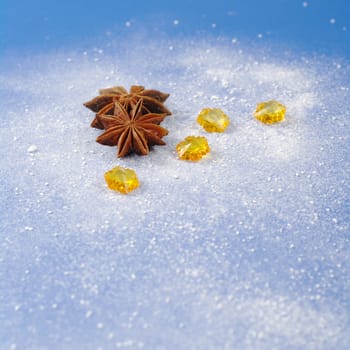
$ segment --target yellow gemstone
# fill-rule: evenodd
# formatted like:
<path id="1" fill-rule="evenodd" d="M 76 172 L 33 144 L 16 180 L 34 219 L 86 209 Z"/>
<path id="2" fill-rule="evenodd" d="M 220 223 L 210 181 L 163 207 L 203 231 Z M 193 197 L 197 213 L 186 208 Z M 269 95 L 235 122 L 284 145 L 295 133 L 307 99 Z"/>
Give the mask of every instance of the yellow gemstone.
<path id="1" fill-rule="evenodd" d="M 199 114 L 197 118 L 197 121 L 206 131 L 211 132 L 222 132 L 226 129 L 230 122 L 229 118 L 221 109 L 217 108 L 204 108 Z"/>
<path id="2" fill-rule="evenodd" d="M 128 193 L 139 187 L 139 182 L 136 174 L 134 170 L 118 166 L 108 171 L 104 174 L 108 187 L 113 190 L 118 191 L 124 194 Z"/>
<path id="3" fill-rule="evenodd" d="M 284 120 L 286 109 L 286 107 L 282 104 L 277 101 L 273 100 L 265 102 L 263 102 L 258 104 L 256 110 L 254 114 L 257 119 L 266 124 L 270 124 L 278 122 Z"/>
<path id="4" fill-rule="evenodd" d="M 197 161 L 201 159 L 205 155 L 210 152 L 210 148 L 207 141 L 206 137 L 196 136 L 187 136 L 181 143 L 177 144 L 176 148 L 179 158 L 183 160 Z"/>

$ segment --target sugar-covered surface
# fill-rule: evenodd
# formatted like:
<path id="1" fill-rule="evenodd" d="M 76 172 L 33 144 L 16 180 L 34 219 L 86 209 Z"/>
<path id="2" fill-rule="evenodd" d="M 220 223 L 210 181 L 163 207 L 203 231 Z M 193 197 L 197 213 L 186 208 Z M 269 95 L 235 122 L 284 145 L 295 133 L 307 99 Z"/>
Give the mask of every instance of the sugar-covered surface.
<path id="1" fill-rule="evenodd" d="M 349 150 L 349 62 L 329 57 L 295 56 L 282 50 L 268 50 L 261 46 L 250 47 L 224 39 L 191 40 L 132 38 L 85 50 L 66 50 L 28 57 L 8 56 L 3 59 L 4 72 L 0 84 L 2 105 L 0 137 L 1 161 L 0 345 L 1 349 L 298 349 L 348 349 L 350 343 Z M 165 146 L 156 146 L 148 157 L 132 156 L 117 160 L 115 148 L 100 145 L 94 141 L 101 131 L 88 127 L 94 115 L 81 104 L 96 95 L 98 89 L 115 85 L 129 86 L 139 84 L 171 93 L 165 105 L 174 113 L 161 124 L 169 130 Z M 108 190 L 102 174 L 116 165 L 134 168 L 141 182 L 140 188 L 126 196 Z M 189 134 L 207 136 L 212 152 L 199 163 L 190 163 L 177 160 L 175 145 Z M 231 124 L 224 134 L 207 134 L 194 120 L 203 107 L 220 107 L 231 117 Z M 264 125 L 252 118 L 256 103 L 274 98 L 287 106 L 286 121 L 273 125 Z"/>

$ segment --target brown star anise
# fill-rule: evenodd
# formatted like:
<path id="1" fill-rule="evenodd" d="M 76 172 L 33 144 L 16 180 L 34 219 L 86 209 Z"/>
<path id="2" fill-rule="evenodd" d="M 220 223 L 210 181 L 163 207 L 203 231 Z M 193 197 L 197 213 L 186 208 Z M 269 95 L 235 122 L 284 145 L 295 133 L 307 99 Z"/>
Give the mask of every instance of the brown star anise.
<path id="1" fill-rule="evenodd" d="M 105 132 L 98 137 L 96 141 L 102 144 L 112 146 L 118 145 L 118 157 L 124 157 L 132 151 L 140 155 L 147 155 L 149 152 L 149 147 L 153 145 L 165 145 L 165 142 L 160 139 L 169 133 L 167 130 L 159 125 L 167 115 L 166 113 L 160 114 L 153 113 L 143 114 L 143 99 L 139 99 L 136 104 L 132 106 L 130 112 L 127 111 L 125 103 L 123 106 L 118 100 L 114 102 L 114 115 L 99 115 L 98 120 L 106 130 Z"/>
<path id="2" fill-rule="evenodd" d="M 170 115 L 171 113 L 163 104 L 170 94 L 163 93 L 157 90 L 146 89 L 142 86 L 136 86 L 131 86 L 129 93 L 124 87 L 119 86 L 99 90 L 100 95 L 83 104 L 91 110 L 97 113 L 96 118 L 92 121 L 91 126 L 96 128 L 103 129 L 103 126 L 98 117 L 98 115 L 109 114 L 113 114 L 116 100 L 123 105 L 129 113 L 133 106 L 141 99 L 143 99 L 143 105 L 142 110 L 143 114 L 154 113 Z"/>

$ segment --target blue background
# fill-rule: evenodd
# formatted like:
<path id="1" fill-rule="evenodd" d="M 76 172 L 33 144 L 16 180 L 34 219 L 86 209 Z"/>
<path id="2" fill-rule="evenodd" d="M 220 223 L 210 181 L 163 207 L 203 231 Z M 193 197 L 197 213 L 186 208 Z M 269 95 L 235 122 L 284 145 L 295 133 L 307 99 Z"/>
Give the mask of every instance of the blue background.
<path id="1" fill-rule="evenodd" d="M 256 40 L 261 33 L 261 39 L 279 43 L 304 51 L 314 51 L 329 54 L 350 54 L 349 26 L 350 16 L 350 5 L 348 0 L 324 0 L 314 1 L 284 0 L 206 1 L 184 0 L 171 2 L 158 0 L 142 1 L 138 0 L 126 1 L 85 1 L 81 0 L 69 1 L 50 1 L 38 0 L 24 1 L 2 0 L 1 5 L 1 24 L 0 47 L 4 50 L 45 50 L 70 45 L 79 47 L 92 38 L 103 35 L 107 32 L 116 33 L 126 30 L 125 22 L 130 22 L 130 30 L 138 31 L 147 28 L 154 34 L 165 32 L 170 35 L 188 35 L 208 33 Z M 174 26 L 174 20 L 178 20 L 179 24 Z M 335 18 L 335 24 L 330 22 Z"/>
<path id="2" fill-rule="evenodd" d="M 350 56 L 350 6 L 347 0 L 311 0 L 304 4 L 300 0 L 180 1 L 86 1 L 0 0 L 0 61 L 1 77 L 0 92 L 3 105 L 1 136 L 2 149 L 0 228 L 1 238 L 0 301 L 0 349 L 78 349 L 106 348 L 119 337 L 144 340 L 148 349 L 183 349 L 177 344 L 189 344 L 198 336 L 203 337 L 203 349 L 222 349 L 231 328 L 238 334 L 236 339 L 255 340 L 250 330 L 265 330 L 265 348 L 300 349 L 324 342 L 326 350 L 333 331 L 340 350 L 349 348 L 349 290 L 348 149 L 349 93 L 348 64 Z M 220 169 L 247 169 L 240 174 L 224 180 L 230 187 L 224 201 L 218 197 L 218 181 L 212 180 L 203 209 L 221 209 L 205 221 L 186 207 L 187 203 L 203 203 L 203 194 L 198 190 L 188 194 L 189 201 L 178 201 L 179 189 L 183 190 L 180 176 L 170 197 L 164 181 L 160 196 L 150 177 L 137 195 L 128 197 L 128 205 L 121 204 L 123 199 L 103 190 L 102 174 L 110 160 L 115 163 L 115 150 L 100 149 L 94 140 L 96 130 L 88 127 L 90 115 L 81 104 L 99 88 L 122 82 L 113 77 L 130 77 L 132 84 L 138 75 L 146 80 L 145 86 L 162 87 L 172 94 L 169 104 L 175 115 L 172 135 L 176 134 L 175 128 L 217 91 L 234 99 L 222 102 L 235 111 L 233 140 L 237 135 L 238 157 Z M 317 102 L 300 123 L 287 123 L 285 129 L 264 129 L 262 153 L 277 145 L 288 157 L 294 138 L 311 139 L 301 157 L 291 162 L 269 163 L 251 147 L 245 131 L 254 131 L 245 120 L 262 96 L 281 92 L 281 96 L 298 99 L 304 108 L 315 95 Z M 245 57 L 236 59 L 238 47 L 225 57 L 216 53 L 206 62 L 206 52 L 194 52 L 188 55 L 194 66 L 181 76 L 187 60 L 167 68 L 177 51 L 185 50 L 191 41 L 168 52 L 164 63 L 162 53 L 152 52 L 144 66 L 139 63 L 148 48 L 135 47 L 136 57 L 126 54 L 103 55 L 106 41 L 121 42 L 134 33 L 150 34 L 152 44 L 157 37 L 201 38 L 223 37 L 240 41 L 245 49 L 255 50 L 252 61 L 244 65 Z M 260 51 L 257 43 L 283 57 L 291 49 L 293 59 L 307 53 L 308 62 L 297 59 L 253 70 Z M 261 201 L 284 207 L 286 215 L 277 211 L 265 217 L 253 200 L 258 192 Z M 241 64 L 229 85 L 230 93 L 215 81 L 231 71 L 220 63 Z M 155 168 L 150 155 L 138 169 L 151 175 Z M 185 102 L 198 91 L 203 91 L 186 111 Z M 233 236 L 229 230 L 222 232 L 222 226 L 240 227 Z M 197 175 L 197 190 L 208 185 Z M 255 71 L 262 73 L 262 82 L 252 78 Z M 312 214 L 318 214 L 321 219 L 311 226 Z M 264 198 L 259 192 L 270 188 L 275 189 Z M 30 145 L 38 145 L 38 152 L 29 153 Z M 180 219 L 177 211 L 179 203 L 184 216 Z M 212 161 L 212 175 L 219 176 Z M 136 164 L 136 158 L 130 158 L 126 164 Z M 273 291 L 272 296 L 259 294 L 264 291 Z M 277 68 L 276 78 L 268 76 Z M 283 326 L 274 333 L 280 320 Z M 327 57 L 318 61 L 318 54 Z M 188 89 L 175 88 L 183 84 Z M 149 206 L 145 212 L 141 204 Z"/>

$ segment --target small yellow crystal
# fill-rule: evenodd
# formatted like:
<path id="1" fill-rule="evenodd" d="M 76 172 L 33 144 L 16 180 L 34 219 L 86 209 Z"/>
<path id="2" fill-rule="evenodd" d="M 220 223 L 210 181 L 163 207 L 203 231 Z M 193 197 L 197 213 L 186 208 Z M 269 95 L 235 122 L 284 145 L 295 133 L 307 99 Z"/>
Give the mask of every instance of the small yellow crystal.
<path id="1" fill-rule="evenodd" d="M 210 148 L 207 141 L 206 137 L 196 136 L 187 136 L 181 143 L 177 144 L 176 149 L 180 159 L 184 160 L 197 161 L 199 160 L 210 151 Z"/>
<path id="2" fill-rule="evenodd" d="M 285 106 L 277 101 L 273 100 L 264 102 L 258 104 L 256 110 L 254 114 L 257 119 L 266 124 L 270 124 L 278 122 L 283 120 L 285 116 L 286 108 Z"/>
<path id="3" fill-rule="evenodd" d="M 226 129 L 230 122 L 229 118 L 221 109 L 217 108 L 204 108 L 199 114 L 197 118 L 197 121 L 206 131 L 211 132 L 222 132 Z"/>
<path id="4" fill-rule="evenodd" d="M 126 194 L 130 192 L 139 187 L 139 182 L 136 174 L 134 170 L 118 166 L 108 171 L 104 174 L 108 187 L 113 190 L 118 191 L 121 193 Z"/>

